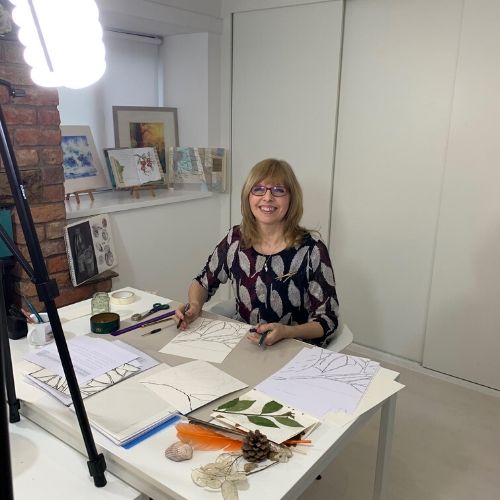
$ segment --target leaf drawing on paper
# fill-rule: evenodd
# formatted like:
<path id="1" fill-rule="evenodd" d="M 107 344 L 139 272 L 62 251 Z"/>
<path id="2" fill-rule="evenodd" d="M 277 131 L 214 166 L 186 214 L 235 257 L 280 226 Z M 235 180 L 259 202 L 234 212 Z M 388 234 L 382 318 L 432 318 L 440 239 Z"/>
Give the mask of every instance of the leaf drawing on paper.
<path id="1" fill-rule="evenodd" d="M 368 359 L 331 352 L 323 349 L 311 349 L 311 352 L 307 359 L 292 365 L 272 377 L 275 380 L 283 381 L 300 380 L 328 380 L 345 384 L 360 393 L 364 393 L 378 368 L 377 364 Z"/>
<path id="2" fill-rule="evenodd" d="M 215 411 L 228 414 L 238 414 L 246 416 L 249 421 L 255 425 L 265 427 L 269 427 L 280 428 L 280 426 L 293 427 L 298 427 L 303 428 L 303 425 L 294 419 L 294 412 L 290 410 L 278 415 L 271 414 L 283 409 L 283 405 L 273 400 L 269 401 L 264 405 L 259 413 L 246 412 L 255 404 L 256 400 L 247 400 L 236 398 L 219 406 Z"/>
<path id="3" fill-rule="evenodd" d="M 79 387 L 81 392 L 82 398 L 86 398 L 107 388 L 140 371 L 141 369 L 129 363 L 124 364 L 111 370 L 98 377 L 92 379 Z M 67 396 L 71 397 L 68 385 L 65 377 L 56 374 L 50 370 L 45 368 L 40 368 L 28 374 L 38 381 Z"/>
<path id="4" fill-rule="evenodd" d="M 193 342 L 205 342 L 213 344 L 222 345 L 229 349 L 233 349 L 236 345 L 247 332 L 249 328 L 244 325 L 228 321 L 213 320 L 202 318 L 199 326 L 190 330 L 184 331 L 172 340 L 170 344 L 183 344 Z"/>

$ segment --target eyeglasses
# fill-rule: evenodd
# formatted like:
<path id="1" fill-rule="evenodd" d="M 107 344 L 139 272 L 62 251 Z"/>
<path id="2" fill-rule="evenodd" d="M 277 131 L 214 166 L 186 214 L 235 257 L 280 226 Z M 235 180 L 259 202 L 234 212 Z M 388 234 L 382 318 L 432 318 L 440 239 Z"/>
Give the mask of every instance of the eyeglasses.
<path id="1" fill-rule="evenodd" d="M 288 192 L 286 187 L 281 185 L 277 185 L 268 187 L 264 185 L 258 184 L 251 188 L 251 193 L 256 196 L 263 196 L 267 193 L 268 189 L 274 197 L 280 197 L 285 196 Z"/>

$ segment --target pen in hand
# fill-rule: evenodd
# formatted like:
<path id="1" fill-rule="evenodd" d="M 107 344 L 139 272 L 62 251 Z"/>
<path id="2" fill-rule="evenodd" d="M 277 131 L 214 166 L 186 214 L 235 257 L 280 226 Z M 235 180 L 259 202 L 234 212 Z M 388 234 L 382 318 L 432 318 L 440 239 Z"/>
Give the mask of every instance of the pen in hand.
<path id="1" fill-rule="evenodd" d="M 191 304 L 187 303 L 184 308 L 184 315 L 186 314 L 190 307 L 190 305 Z M 183 320 L 181 318 L 178 322 L 177 327 L 177 329 L 179 329 L 181 324 Z"/>
<path id="2" fill-rule="evenodd" d="M 271 330 L 268 330 L 260 334 L 260 337 L 258 342 L 258 346 L 262 348 L 265 348 L 266 345 L 265 342 L 267 336 Z M 254 327 L 250 329 L 249 332 L 256 333 L 257 333 L 257 329 Z"/>

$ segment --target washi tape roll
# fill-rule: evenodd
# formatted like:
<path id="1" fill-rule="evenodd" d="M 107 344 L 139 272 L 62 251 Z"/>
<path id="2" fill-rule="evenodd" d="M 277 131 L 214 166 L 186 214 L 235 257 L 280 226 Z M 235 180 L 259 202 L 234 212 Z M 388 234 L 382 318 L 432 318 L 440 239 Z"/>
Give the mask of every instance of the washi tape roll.
<path id="1" fill-rule="evenodd" d="M 106 334 L 117 331 L 120 326 L 120 317 L 118 314 L 111 312 L 105 312 L 93 315 L 90 319 L 90 327 L 92 332 L 100 334 Z"/>
<path id="2" fill-rule="evenodd" d="M 136 296 L 134 292 L 128 291 L 119 291 L 111 293 L 110 300 L 112 304 L 117 305 L 127 305 L 132 303 L 136 300 Z"/>

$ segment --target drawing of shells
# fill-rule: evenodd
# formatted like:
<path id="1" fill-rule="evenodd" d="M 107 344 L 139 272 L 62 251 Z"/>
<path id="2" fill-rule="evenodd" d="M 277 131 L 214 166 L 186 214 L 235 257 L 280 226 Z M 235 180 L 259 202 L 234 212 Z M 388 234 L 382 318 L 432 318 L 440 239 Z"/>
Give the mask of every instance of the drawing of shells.
<path id="1" fill-rule="evenodd" d="M 104 255 L 100 254 L 98 258 L 99 265 L 103 265 L 105 260 Z"/>
<path id="2" fill-rule="evenodd" d="M 107 240 L 109 239 L 109 235 L 107 231 L 108 230 L 103 230 L 102 233 L 102 239 L 106 241 Z"/>
<path id="3" fill-rule="evenodd" d="M 102 227 L 105 228 L 107 227 L 108 222 L 106 218 L 103 218 L 102 221 Z"/>
<path id="4" fill-rule="evenodd" d="M 114 257 L 113 253 L 109 251 L 105 255 L 105 260 L 107 265 L 111 267 L 113 265 L 114 261 Z"/>
<path id="5" fill-rule="evenodd" d="M 104 251 L 103 250 L 103 246 L 100 243 L 96 243 L 96 249 L 100 252 Z"/>
<path id="6" fill-rule="evenodd" d="M 165 457 L 171 460 L 178 462 L 188 460 L 192 458 L 193 453 L 193 449 L 189 444 L 178 441 L 169 446 L 165 451 Z"/>
<path id="7" fill-rule="evenodd" d="M 92 228 L 93 236 L 97 238 L 99 235 L 99 227 L 96 225 L 92 225 Z"/>

